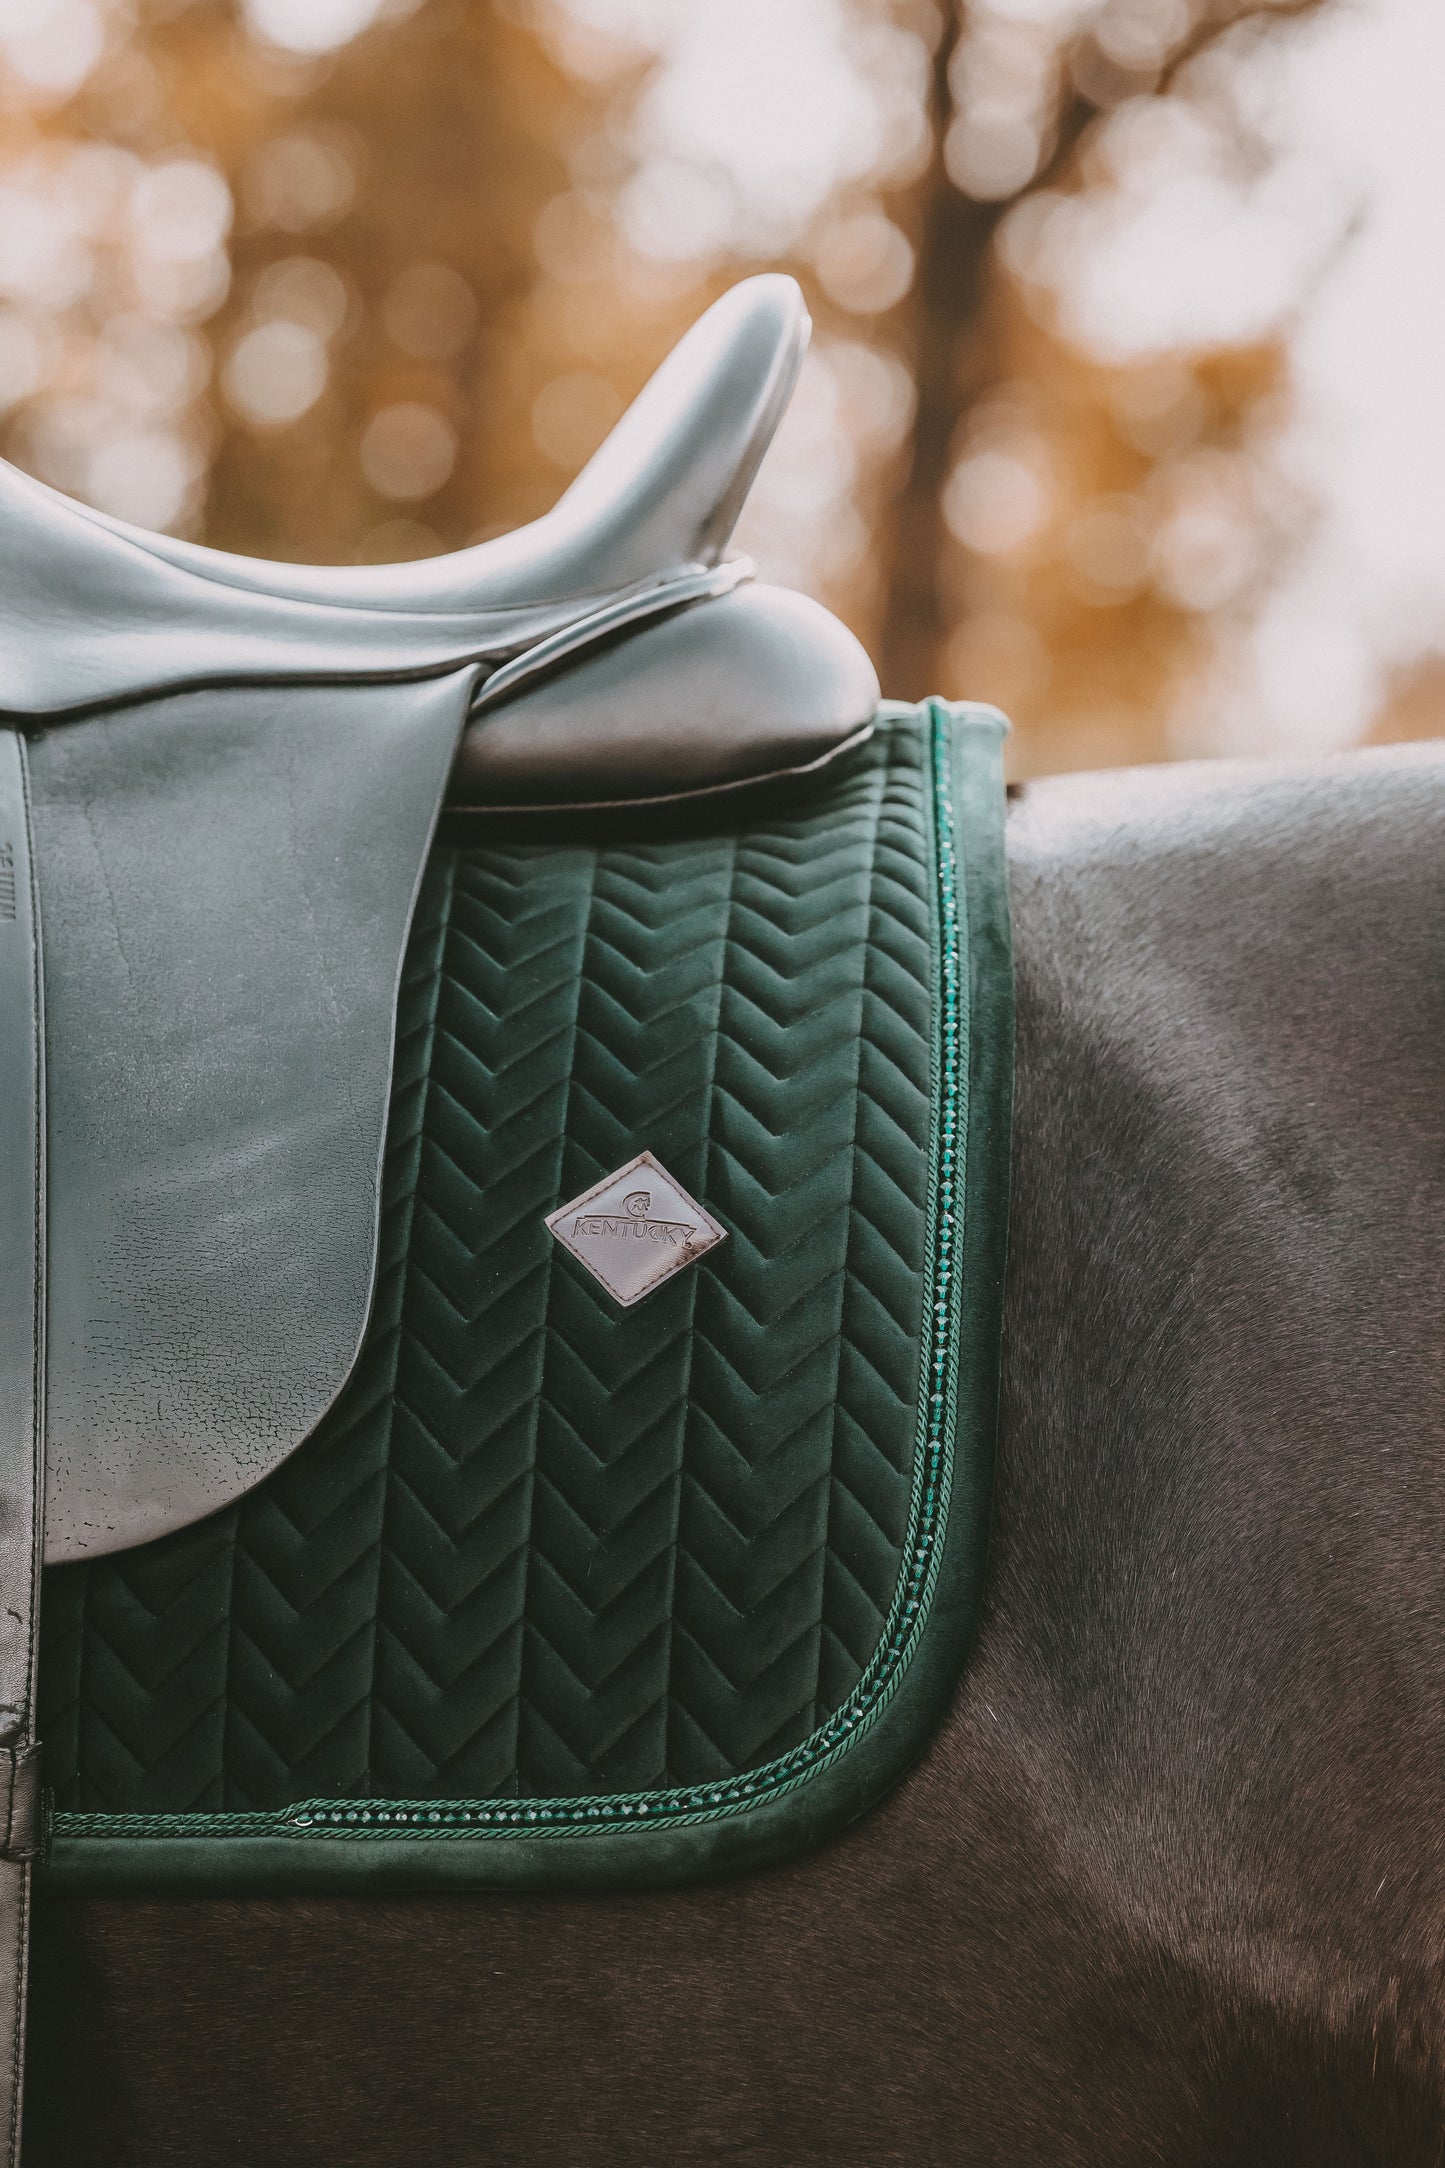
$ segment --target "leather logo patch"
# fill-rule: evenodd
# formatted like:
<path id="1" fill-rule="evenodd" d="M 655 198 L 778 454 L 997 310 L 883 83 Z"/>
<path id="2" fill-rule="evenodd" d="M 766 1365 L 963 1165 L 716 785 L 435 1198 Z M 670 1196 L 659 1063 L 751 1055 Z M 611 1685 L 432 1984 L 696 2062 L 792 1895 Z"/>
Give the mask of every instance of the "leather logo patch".
<path id="1" fill-rule="evenodd" d="M 547 1228 L 623 1307 L 636 1303 L 726 1238 L 726 1231 L 673 1179 L 649 1151 L 644 1152 L 547 1217 Z"/>

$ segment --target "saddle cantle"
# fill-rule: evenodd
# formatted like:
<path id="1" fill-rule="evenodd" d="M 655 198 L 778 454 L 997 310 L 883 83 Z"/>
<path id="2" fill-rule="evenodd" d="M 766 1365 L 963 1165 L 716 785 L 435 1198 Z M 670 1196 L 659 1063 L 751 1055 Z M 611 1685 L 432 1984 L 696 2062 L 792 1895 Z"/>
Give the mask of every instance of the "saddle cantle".
<path id="1" fill-rule="evenodd" d="M 567 1763 L 530 1684 L 501 1687 L 546 1736 L 449 1811 L 394 1789 L 377 1815 L 347 1799 L 376 1785 L 379 1745 L 307 1803 L 292 1771 L 256 1815 L 62 1813 L 51 1868 L 136 1874 L 135 1850 L 191 1874 L 214 1836 L 280 1876 L 379 1871 L 467 1880 L 634 1879 L 774 1857 L 859 1813 L 912 1759 L 951 1684 L 977 1606 L 988 1487 L 1006 1141 L 1008 984 L 996 716 L 886 710 L 859 644 L 815 603 L 762 586 L 723 551 L 799 368 L 808 322 L 794 283 L 770 276 L 737 287 L 694 327 L 552 513 L 516 534 L 406 567 L 269 566 L 127 528 L 0 465 L 0 1216 L 13 1234 L 0 1261 L 0 1953 L 0 2032 L 23 2039 L 28 1873 L 42 1838 L 35 1722 L 39 1570 L 55 1566 L 56 1619 L 83 1578 L 210 1535 L 284 1474 L 346 1462 L 402 1273 L 391 1256 L 378 1303 L 378 1241 L 417 1079 L 396 1063 L 399 999 L 472 887 L 484 895 L 489 985 L 470 1015 L 493 1054 L 462 1060 L 452 1105 L 488 1147 L 515 1132 L 519 1167 L 491 1168 L 465 1266 L 495 1277 L 529 1365 L 590 1340 L 579 1404 L 554 1408 L 558 1453 L 582 1446 L 600 1540 L 553 1486 L 563 1608 L 582 1589 L 578 1648 L 552 1681 L 592 1745 Z M 719 1636 L 712 1677 L 746 1741 L 728 1758 L 702 1722 L 678 1750 L 647 1747 L 671 1701 L 671 1653 Z M 632 1715 L 634 1589 L 668 1592 L 683 1530 L 707 1629 L 672 1612 L 640 1631 L 661 1670 Z M 633 1500 L 631 1460 L 606 1481 L 582 1432 L 610 1432 L 639 1380 L 663 1402 L 639 1416 L 645 1453 L 668 1464 Z M 18 2056 L 0 2059 L 0 2168 L 18 2155 Z M 494 1439 L 470 1426 L 445 1480 L 495 1479 Z M 433 847 L 443 809 L 489 816 L 447 826 L 506 843 Z M 89 1782 L 68 1730 L 56 1760 L 76 1801 Z M 428 1062 L 445 1026 L 436 1007 L 405 1045 Z M 508 1495 L 541 1499 L 551 1478 L 536 1460 Z M 631 1548 L 650 1512 L 664 1532 L 639 1570 Z M 575 815 L 613 808 L 590 854 Z M 804 801 L 745 787 L 807 775 Z M 543 1385 L 524 1390 L 536 1450 Z M 974 1397 L 954 1421 L 960 1364 Z M 486 1512 L 455 1539 L 489 1541 Z M 571 1196 L 567 1241 L 547 1232 Z"/>

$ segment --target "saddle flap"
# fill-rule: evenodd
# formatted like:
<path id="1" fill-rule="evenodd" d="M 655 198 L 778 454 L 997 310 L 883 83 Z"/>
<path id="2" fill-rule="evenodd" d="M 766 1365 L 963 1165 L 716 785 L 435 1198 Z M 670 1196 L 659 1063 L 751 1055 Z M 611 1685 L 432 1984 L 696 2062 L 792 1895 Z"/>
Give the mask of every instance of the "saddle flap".
<path id="1" fill-rule="evenodd" d="M 238 688 L 179 696 L 45 732 L 31 743 L 34 828 L 44 937 L 48 1095 L 49 1283 L 47 1556 L 53 1560 L 123 1548 L 201 1517 L 255 1484 L 312 1430 L 350 1373 L 370 1310 L 400 970 L 422 867 L 471 691 L 470 671 L 410 686 Z"/>

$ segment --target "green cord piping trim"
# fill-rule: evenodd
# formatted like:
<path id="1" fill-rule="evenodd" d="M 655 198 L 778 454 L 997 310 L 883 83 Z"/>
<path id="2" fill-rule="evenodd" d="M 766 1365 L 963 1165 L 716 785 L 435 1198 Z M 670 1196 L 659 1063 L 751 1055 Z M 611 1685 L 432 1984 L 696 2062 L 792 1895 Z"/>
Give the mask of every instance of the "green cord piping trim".
<path id="1" fill-rule="evenodd" d="M 440 1880 L 516 1886 L 655 1883 L 772 1861 L 819 1839 L 866 1808 L 915 1758 L 952 1691 L 977 1617 L 991 1484 L 1011 1094 L 1012 1008 L 1002 863 L 1001 739 L 1007 726 L 993 711 L 928 703 L 931 873 L 936 998 L 932 1034 L 932 1105 L 920 1389 L 909 1526 L 900 1575 L 880 1640 L 852 1693 L 812 1734 L 788 1751 L 744 1775 L 682 1788 L 555 1799 L 372 1802 L 316 1798 L 277 1810 L 157 1814 L 64 1812 L 53 1815 L 47 1881 L 84 1886 L 155 1885 L 137 1857 L 163 1843 L 169 1860 L 162 1884 L 276 1886 L 336 1879 L 318 1847 L 369 1859 L 364 1878 L 405 1884 Z M 888 1718 L 928 1635 L 947 1550 L 960 1550 L 948 1612 L 957 1645 L 934 1661 L 904 1749 L 884 1746 L 884 1780 L 848 1785 L 838 1799 L 785 1820 L 790 1809 L 851 1758 Z M 971 1181 L 982 1169 L 990 1192 L 978 1202 L 989 1224 L 971 1246 L 987 1261 L 989 1286 L 973 1291 L 972 1528 L 952 1529 L 966 1203 L 972 1211 Z M 971 1123 L 970 1070 L 978 983 L 992 972 L 988 1028 L 1004 1035 L 987 1060 L 990 1136 Z M 960 842 L 955 787 L 964 733 L 974 740 L 968 828 Z M 438 1846 L 466 1848 L 469 1867 L 430 1875 L 421 1860 Z M 990 923 L 980 957 L 971 954 L 970 887 L 983 896 Z M 706 1842 L 738 1822 L 754 1826 L 756 1840 Z M 499 1843 L 531 1861 L 511 1872 L 495 1857 Z M 528 1840 L 569 1856 L 560 1870 L 543 1862 Z M 192 1873 L 177 1848 L 204 1848 Z M 971 831 L 982 816 L 993 832 L 980 838 Z M 379 1875 L 369 1861 L 384 1847 L 387 1857 Z M 304 1853 L 299 1873 L 284 1855 Z"/>

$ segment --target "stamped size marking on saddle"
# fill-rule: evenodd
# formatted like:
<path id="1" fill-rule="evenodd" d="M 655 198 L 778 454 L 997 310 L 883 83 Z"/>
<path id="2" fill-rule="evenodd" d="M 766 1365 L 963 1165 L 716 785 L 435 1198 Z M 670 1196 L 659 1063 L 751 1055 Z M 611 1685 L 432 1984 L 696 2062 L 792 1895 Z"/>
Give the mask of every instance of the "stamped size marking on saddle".
<path id="1" fill-rule="evenodd" d="M 546 1218 L 548 1228 L 622 1306 L 633 1305 L 726 1238 L 726 1232 L 667 1172 L 650 1152 L 645 1151 Z"/>

